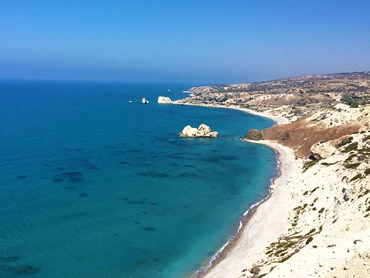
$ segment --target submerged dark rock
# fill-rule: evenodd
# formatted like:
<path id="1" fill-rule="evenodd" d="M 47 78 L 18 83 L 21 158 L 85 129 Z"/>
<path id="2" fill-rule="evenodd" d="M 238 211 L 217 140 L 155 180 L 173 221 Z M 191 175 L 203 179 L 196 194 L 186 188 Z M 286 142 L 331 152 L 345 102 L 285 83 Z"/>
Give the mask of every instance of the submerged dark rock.
<path id="1" fill-rule="evenodd" d="M 7 262 L 13 262 L 19 260 L 19 257 L 17 256 L 9 256 L 5 257 L 0 257 L 0 261 Z"/>
<path id="2" fill-rule="evenodd" d="M 142 229 L 146 231 L 153 231 L 156 229 L 153 227 L 147 226 L 149 227 L 143 227 Z"/>
<path id="3" fill-rule="evenodd" d="M 15 274 L 24 275 L 31 275 L 37 273 L 39 270 L 39 268 L 31 266 L 31 265 L 10 266 L 8 265 L 0 265 L 0 270 L 3 271 L 10 272 Z"/>
<path id="4" fill-rule="evenodd" d="M 56 175 L 53 181 L 55 182 L 59 182 L 62 181 L 63 178 L 66 178 L 73 182 L 83 182 L 84 180 L 83 176 L 82 178 L 82 173 L 80 172 L 74 171 L 70 171 L 72 172 L 64 172 L 59 175 Z"/>

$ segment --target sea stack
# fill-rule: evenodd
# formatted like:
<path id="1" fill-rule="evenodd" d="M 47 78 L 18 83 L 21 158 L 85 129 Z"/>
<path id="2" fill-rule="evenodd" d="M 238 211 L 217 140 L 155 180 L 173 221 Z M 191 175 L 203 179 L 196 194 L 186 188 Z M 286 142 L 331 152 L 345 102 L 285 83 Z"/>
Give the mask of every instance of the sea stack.
<path id="1" fill-rule="evenodd" d="M 193 138 L 197 137 L 204 138 L 215 138 L 218 136 L 218 132 L 216 131 L 212 132 L 209 126 L 205 125 L 206 124 L 201 124 L 198 128 L 194 128 L 189 125 L 184 128 L 180 134 L 179 132 L 179 137 L 188 137 Z"/>
<path id="2" fill-rule="evenodd" d="M 158 103 L 161 104 L 171 104 L 173 103 L 171 99 L 168 97 L 163 96 L 159 96 L 158 99 Z"/>
<path id="3" fill-rule="evenodd" d="M 142 103 L 144 104 L 148 104 L 149 102 L 146 98 L 142 98 Z"/>

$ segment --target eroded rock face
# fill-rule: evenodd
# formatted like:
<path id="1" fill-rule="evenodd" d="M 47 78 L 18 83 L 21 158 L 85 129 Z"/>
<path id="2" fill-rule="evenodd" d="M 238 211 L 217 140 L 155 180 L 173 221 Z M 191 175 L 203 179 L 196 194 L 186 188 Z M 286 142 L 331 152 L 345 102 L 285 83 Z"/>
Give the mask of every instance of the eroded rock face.
<path id="1" fill-rule="evenodd" d="M 260 130 L 254 129 L 250 129 L 246 135 L 245 134 L 244 139 L 256 141 L 262 140 L 263 139 L 262 132 L 258 131 Z"/>
<path id="2" fill-rule="evenodd" d="M 331 156 L 335 153 L 337 149 L 333 146 L 331 145 L 327 142 L 319 142 L 312 145 L 310 150 L 311 150 L 312 155 L 317 159 L 323 159 L 327 158 Z"/>
<path id="3" fill-rule="evenodd" d="M 163 96 L 159 96 L 158 99 L 158 103 L 161 104 L 171 104 L 173 103 L 171 99 L 168 97 Z"/>
<path id="4" fill-rule="evenodd" d="M 215 138 L 218 136 L 218 132 L 216 131 L 212 132 L 209 126 L 205 125 L 206 124 L 201 124 L 198 128 L 194 128 L 189 125 L 185 127 L 179 135 L 181 137 L 194 137 L 211 138 Z"/>

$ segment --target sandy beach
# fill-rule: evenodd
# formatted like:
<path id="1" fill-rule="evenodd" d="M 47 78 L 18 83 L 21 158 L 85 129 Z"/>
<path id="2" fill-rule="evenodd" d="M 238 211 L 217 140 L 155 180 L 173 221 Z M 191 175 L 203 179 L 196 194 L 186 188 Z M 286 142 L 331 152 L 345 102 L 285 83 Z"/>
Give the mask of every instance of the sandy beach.
<path id="1" fill-rule="evenodd" d="M 262 144 L 275 149 L 278 154 L 278 158 L 280 162 L 279 168 L 280 174 L 278 178 L 276 178 L 271 186 L 271 196 L 257 208 L 255 212 L 246 224 L 242 232 L 234 244 L 233 248 L 228 252 L 227 256 L 209 271 L 204 277 L 238 277 L 242 274 L 244 269 L 252 263 L 257 262 L 264 254 L 262 246 L 266 246 L 266 244 L 275 240 L 283 233 L 287 224 L 284 220 L 288 218 L 290 207 L 288 201 L 291 197 L 291 191 L 289 185 L 299 169 L 299 163 L 295 158 L 293 151 L 288 148 L 272 142 L 263 142 Z"/>

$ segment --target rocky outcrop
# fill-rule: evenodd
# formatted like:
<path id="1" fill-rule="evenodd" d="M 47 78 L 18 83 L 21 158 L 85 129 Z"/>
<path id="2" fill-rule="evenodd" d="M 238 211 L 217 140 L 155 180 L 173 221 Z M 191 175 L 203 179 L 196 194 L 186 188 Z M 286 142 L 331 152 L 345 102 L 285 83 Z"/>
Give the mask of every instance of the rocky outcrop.
<path id="1" fill-rule="evenodd" d="M 201 124 L 198 128 L 194 128 L 189 125 L 185 127 L 179 135 L 181 137 L 188 137 L 195 138 L 193 137 L 210 138 L 215 138 L 218 136 L 218 132 L 216 131 L 212 132 L 209 126 L 205 125 L 206 124 Z"/>
<path id="2" fill-rule="evenodd" d="M 149 102 L 146 98 L 142 98 L 142 103 L 144 104 L 148 104 Z"/>
<path id="3" fill-rule="evenodd" d="M 263 139 L 262 132 L 256 129 L 250 129 L 247 134 L 242 138 L 248 140 L 258 141 Z"/>
<path id="4" fill-rule="evenodd" d="M 310 149 L 311 152 L 313 157 L 318 160 L 323 159 L 325 159 L 333 155 L 337 150 L 337 149 L 328 142 L 320 142 L 313 144 Z"/>
<path id="5" fill-rule="evenodd" d="M 163 96 L 159 96 L 158 99 L 158 103 L 161 104 L 171 104 L 173 103 L 171 99 L 168 97 Z"/>

